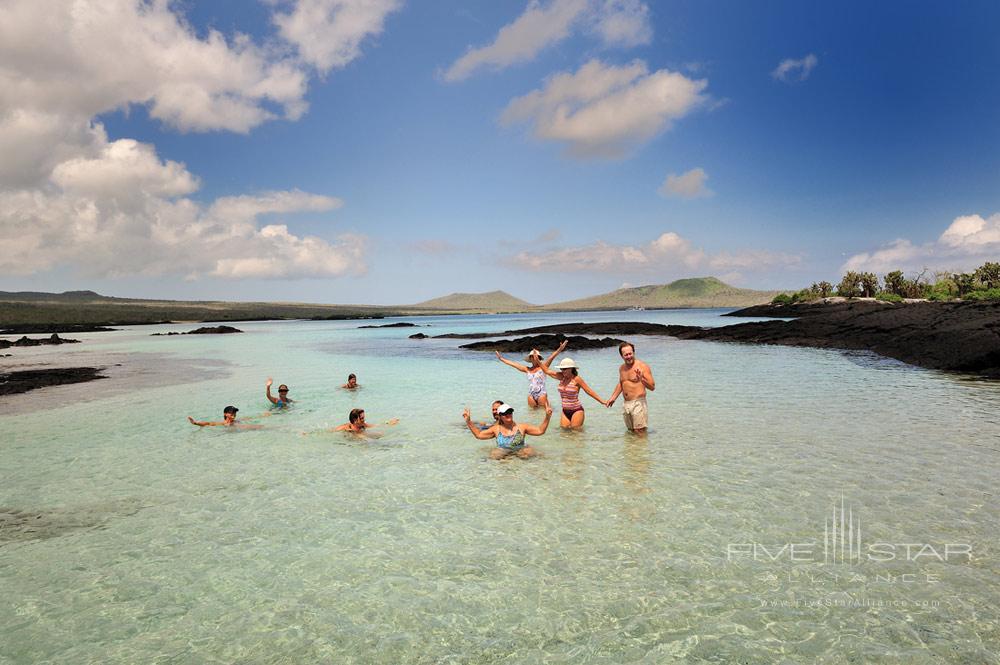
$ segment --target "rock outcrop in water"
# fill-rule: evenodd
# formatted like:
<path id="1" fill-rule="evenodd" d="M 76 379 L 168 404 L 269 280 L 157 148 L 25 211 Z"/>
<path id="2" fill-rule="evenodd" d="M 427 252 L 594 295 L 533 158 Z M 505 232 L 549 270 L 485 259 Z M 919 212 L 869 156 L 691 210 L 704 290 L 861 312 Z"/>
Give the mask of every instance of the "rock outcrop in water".
<path id="1" fill-rule="evenodd" d="M 69 343 L 80 343 L 79 340 L 61 338 L 54 332 L 49 338 L 39 338 L 33 339 L 23 336 L 16 341 L 12 342 L 8 340 L 0 340 L 0 349 L 5 349 L 13 347 L 31 347 L 45 345 L 59 345 Z"/>
<path id="2" fill-rule="evenodd" d="M 395 323 L 380 325 L 369 325 L 359 326 L 358 329 L 385 328 L 392 328 L 415 327 L 420 327 L 416 324 L 407 322 L 399 322 Z"/>
<path id="3" fill-rule="evenodd" d="M 512 339 L 505 339 L 470 343 L 460 346 L 460 348 L 481 351 L 499 351 L 503 353 L 526 353 L 534 349 L 556 349 L 564 340 L 568 340 L 570 347 L 575 350 L 617 347 L 623 340 L 606 337 L 594 339 L 578 336 L 567 337 L 561 334 L 545 334 Z"/>
<path id="4" fill-rule="evenodd" d="M 183 333 L 174 332 L 162 333 L 155 333 L 150 336 L 165 336 L 184 335 L 207 334 L 221 334 L 242 333 L 243 331 L 230 326 L 222 325 L 223 326 L 209 327 L 204 327 L 191 331 Z"/>
<path id="5" fill-rule="evenodd" d="M 51 368 L 0 373 L 0 396 L 17 394 L 44 387 L 92 381 L 92 380 L 108 378 L 100 374 L 101 368 L 85 367 L 70 367 L 66 368 Z"/>

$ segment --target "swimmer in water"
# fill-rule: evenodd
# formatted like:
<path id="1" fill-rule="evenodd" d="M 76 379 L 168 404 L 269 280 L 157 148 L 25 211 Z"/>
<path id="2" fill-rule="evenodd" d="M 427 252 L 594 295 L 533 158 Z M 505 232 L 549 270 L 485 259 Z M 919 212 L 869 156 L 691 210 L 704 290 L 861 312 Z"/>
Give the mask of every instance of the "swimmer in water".
<path id="1" fill-rule="evenodd" d="M 378 426 L 378 424 L 367 423 L 365 419 L 365 413 L 364 409 L 356 409 L 351 410 L 349 414 L 349 422 L 334 428 L 333 431 L 344 431 L 351 432 L 355 434 L 363 434 L 373 428 Z M 383 424 L 393 426 L 399 422 L 399 418 L 392 418 Z"/>
<path id="2" fill-rule="evenodd" d="M 341 387 L 344 389 L 353 390 L 359 387 L 357 382 L 357 378 L 355 374 L 351 373 L 348 377 L 347 382 Z"/>
<path id="3" fill-rule="evenodd" d="M 527 366 L 504 358 L 499 351 L 495 352 L 498 359 L 505 364 L 527 374 L 529 382 L 529 390 L 527 400 L 529 408 L 546 407 L 549 403 L 547 396 L 545 377 L 550 363 L 568 346 L 568 341 L 564 340 L 556 350 L 543 361 L 539 349 L 532 349 L 525 359 L 530 364 Z"/>
<path id="4" fill-rule="evenodd" d="M 541 436 L 546 432 L 552 413 L 551 406 L 546 405 L 544 418 L 539 426 L 518 423 L 514 421 L 513 414 L 514 408 L 502 402 L 496 408 L 498 416 L 498 421 L 495 425 L 483 430 L 478 429 L 471 419 L 470 411 L 467 407 L 462 414 L 469 429 L 477 439 L 484 440 L 495 438 L 496 446 L 490 452 L 491 459 L 499 460 L 515 454 L 518 458 L 529 458 L 539 454 L 532 446 L 526 445 L 525 440 L 526 435 Z"/>
<path id="5" fill-rule="evenodd" d="M 188 415 L 188 419 L 191 424 L 201 427 L 218 426 L 231 427 L 245 429 L 261 429 L 261 425 L 248 424 L 237 422 L 236 417 L 239 408 L 230 405 L 224 408 L 223 417 L 223 421 L 197 421 Z"/>
<path id="6" fill-rule="evenodd" d="M 278 396 L 276 399 L 271 392 L 271 387 L 273 383 L 273 379 L 269 377 L 266 381 L 266 396 L 269 401 L 278 408 L 287 408 L 293 400 L 288 396 L 289 388 L 284 384 L 279 385 L 278 390 Z"/>
<path id="7" fill-rule="evenodd" d="M 497 400 L 492 403 L 491 407 L 493 420 L 491 423 L 481 422 L 475 423 L 475 426 L 482 430 L 487 429 L 495 424 L 499 421 L 499 417 L 497 411 L 499 405 L 503 404 L 502 400 Z"/>

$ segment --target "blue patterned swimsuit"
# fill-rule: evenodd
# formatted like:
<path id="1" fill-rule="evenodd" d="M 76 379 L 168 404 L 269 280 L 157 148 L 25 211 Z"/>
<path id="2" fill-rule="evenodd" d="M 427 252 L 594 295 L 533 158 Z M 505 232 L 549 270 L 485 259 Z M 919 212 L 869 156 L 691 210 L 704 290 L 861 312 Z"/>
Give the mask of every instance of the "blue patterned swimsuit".
<path id="1" fill-rule="evenodd" d="M 496 438 L 497 447 L 504 449 L 515 451 L 522 449 L 525 445 L 525 438 L 523 432 L 518 428 L 515 432 L 509 435 L 504 435 L 498 430 Z"/>

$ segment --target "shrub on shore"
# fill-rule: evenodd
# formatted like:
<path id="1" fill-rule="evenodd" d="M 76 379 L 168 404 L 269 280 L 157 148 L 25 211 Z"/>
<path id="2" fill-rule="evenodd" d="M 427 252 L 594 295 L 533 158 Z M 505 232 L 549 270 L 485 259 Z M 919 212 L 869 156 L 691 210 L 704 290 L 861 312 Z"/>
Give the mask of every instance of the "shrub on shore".
<path id="1" fill-rule="evenodd" d="M 995 300 L 1000 298 L 1000 262 L 987 262 L 971 273 L 936 272 L 932 281 L 926 277 L 927 269 L 911 279 L 907 278 L 901 270 L 887 272 L 881 281 L 875 273 L 847 271 L 836 288 L 836 295 L 847 298 L 870 297 L 889 302 L 900 302 L 905 299 L 927 299 L 933 301 L 946 301 L 958 299 L 979 300 Z M 788 304 L 829 297 L 833 292 L 833 287 L 829 282 L 823 281 L 796 292 L 781 293 L 772 300 L 772 304 Z"/>

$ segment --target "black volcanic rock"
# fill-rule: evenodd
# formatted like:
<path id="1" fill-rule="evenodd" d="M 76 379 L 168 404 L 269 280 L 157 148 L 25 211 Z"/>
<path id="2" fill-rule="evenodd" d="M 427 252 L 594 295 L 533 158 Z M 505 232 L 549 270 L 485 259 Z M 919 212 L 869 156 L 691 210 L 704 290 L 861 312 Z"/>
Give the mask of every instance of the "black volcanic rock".
<path id="1" fill-rule="evenodd" d="M 437 338 L 472 339 L 481 339 L 513 335 L 538 334 L 567 334 L 580 335 L 584 334 L 599 335 L 670 335 L 672 329 L 685 327 L 639 322 L 604 322 L 587 324 L 581 323 L 570 323 L 511 330 L 494 333 L 444 334 L 433 336 Z"/>
<path id="2" fill-rule="evenodd" d="M 511 339 L 505 339 L 470 343 L 460 346 L 460 348 L 479 351 L 499 351 L 503 353 L 526 353 L 534 349 L 556 349 L 563 341 L 568 340 L 570 349 L 577 350 L 617 347 L 623 340 L 608 337 L 597 339 L 593 339 L 580 336 L 567 337 L 560 334 L 545 334 Z"/>
<path id="3" fill-rule="evenodd" d="M 51 368 L 0 373 L 0 396 L 22 393 L 39 388 L 50 386 L 85 382 L 108 377 L 99 374 L 101 368 L 85 367 L 71 367 L 69 368 Z"/>
<path id="4" fill-rule="evenodd" d="M 848 312 L 858 313 L 910 306 L 915 303 L 908 304 L 871 300 L 837 299 L 833 301 L 826 301 L 822 300 L 787 304 L 767 304 L 755 305 L 724 314 L 723 316 L 736 317 L 759 317 L 792 318 Z"/>
<path id="5" fill-rule="evenodd" d="M 411 336 L 410 334 L 409 339 L 427 339 L 429 336 L 423 333 L 417 333 L 412 335 Z"/>
<path id="6" fill-rule="evenodd" d="M 26 324 L 22 325 L 8 325 L 4 327 L 0 334 L 25 334 L 64 333 L 74 333 L 93 332 L 114 331 L 115 329 L 98 325 L 82 324 Z"/>
<path id="7" fill-rule="evenodd" d="M 41 338 L 33 339 L 23 336 L 15 342 L 11 342 L 7 340 L 0 340 L 0 349 L 4 349 L 12 347 L 31 347 L 45 345 L 59 345 L 67 343 L 80 343 L 79 340 L 60 338 L 55 332 L 48 338 Z"/>
<path id="8" fill-rule="evenodd" d="M 970 373 L 1000 378 L 1000 302 L 921 302 L 871 308 L 836 308 L 824 313 L 815 313 L 789 321 L 752 322 L 715 328 L 687 327 L 674 335 L 686 339 L 873 351 L 921 367 Z"/>
<path id="9" fill-rule="evenodd" d="M 380 325 L 369 325 L 359 326 L 358 329 L 379 328 L 392 328 L 415 327 L 420 327 L 416 324 L 407 322 L 399 322 L 395 323 Z"/>
<path id="10" fill-rule="evenodd" d="M 154 333 L 150 336 L 166 336 L 181 335 L 210 334 L 219 334 L 242 333 L 243 331 L 230 326 L 222 325 L 223 326 L 209 327 L 204 327 L 191 331 L 183 333 L 174 332 L 162 333 Z"/>

